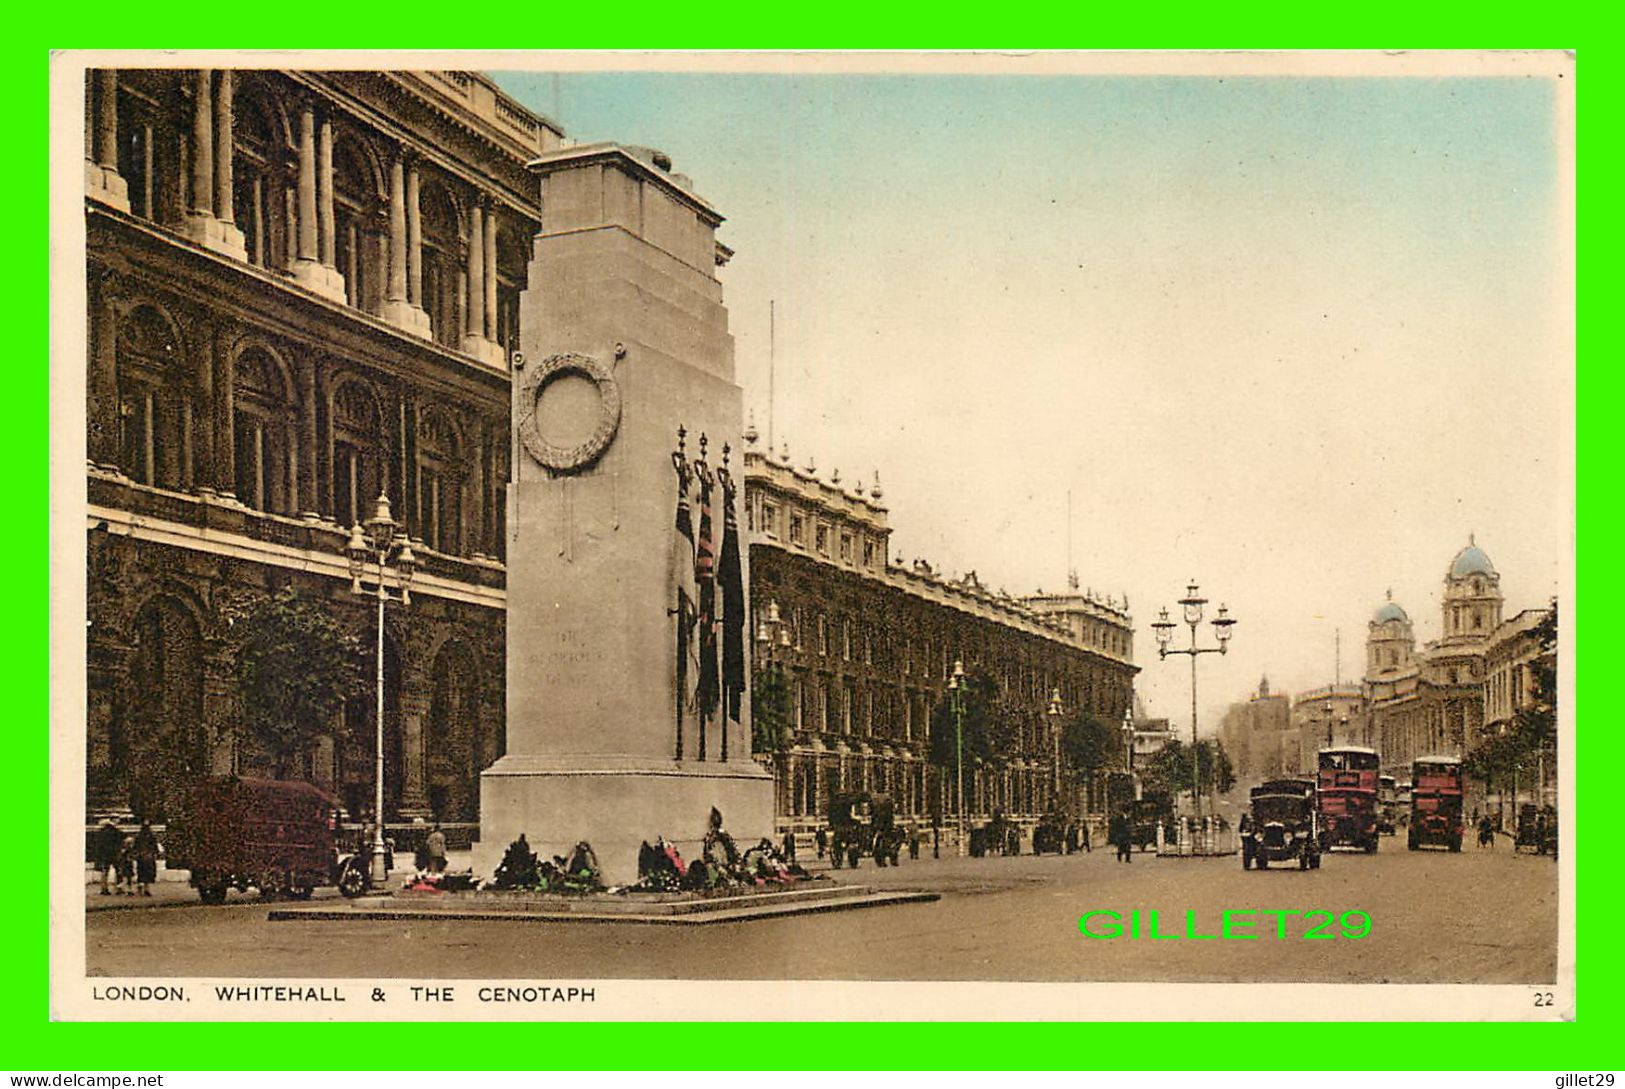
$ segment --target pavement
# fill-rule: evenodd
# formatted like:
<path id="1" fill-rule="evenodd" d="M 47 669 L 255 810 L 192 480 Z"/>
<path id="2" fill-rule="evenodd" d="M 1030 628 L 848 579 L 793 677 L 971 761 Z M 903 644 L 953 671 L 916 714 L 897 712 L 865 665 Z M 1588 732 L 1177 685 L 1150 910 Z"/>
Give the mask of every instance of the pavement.
<path id="1" fill-rule="evenodd" d="M 579 921 L 569 923 L 462 920 L 350 920 L 294 925 L 267 921 L 270 906 L 250 899 L 183 910 L 90 911 L 86 917 L 86 965 L 94 975 L 332 978 L 633 978 L 1293 982 L 1550 983 L 1556 976 L 1557 868 L 1549 858 L 1505 851 L 1412 852 L 1386 838 L 1377 856 L 1334 851 L 1319 870 L 1243 871 L 1238 858 L 1162 858 L 1140 853 L 1126 866 L 1105 850 L 1082 855 L 928 859 L 830 874 L 837 884 L 939 893 L 940 901 L 857 911 L 694 927 Z M 1373 923 L 1362 939 L 1304 940 L 1295 920 L 1285 936 L 1246 940 L 1094 940 L 1079 934 L 1079 915 L 1092 910 L 1159 912 L 1162 933 L 1180 932 L 1186 911 L 1193 912 L 1198 934 L 1214 932 L 1224 910 L 1365 911 Z"/>

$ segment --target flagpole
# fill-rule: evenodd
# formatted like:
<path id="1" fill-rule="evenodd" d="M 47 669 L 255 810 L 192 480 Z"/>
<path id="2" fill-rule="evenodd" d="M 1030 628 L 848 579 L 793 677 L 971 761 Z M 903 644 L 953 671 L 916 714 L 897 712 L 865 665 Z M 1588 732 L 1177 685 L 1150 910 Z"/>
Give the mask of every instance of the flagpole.
<path id="1" fill-rule="evenodd" d="M 770 342 L 769 365 L 769 403 L 768 407 L 767 448 L 770 454 L 774 449 L 774 417 L 776 364 L 775 345 L 775 326 L 776 320 L 775 313 L 776 301 L 770 298 Z"/>

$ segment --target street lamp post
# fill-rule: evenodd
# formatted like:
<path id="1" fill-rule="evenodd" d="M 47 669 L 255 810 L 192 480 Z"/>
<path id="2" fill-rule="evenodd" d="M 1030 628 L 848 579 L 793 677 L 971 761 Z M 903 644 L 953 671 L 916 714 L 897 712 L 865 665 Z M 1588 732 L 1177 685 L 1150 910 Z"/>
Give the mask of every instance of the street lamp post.
<path id="1" fill-rule="evenodd" d="M 965 856 L 967 849 L 967 841 L 963 765 L 963 732 L 964 698 L 967 680 L 962 661 L 956 658 L 949 684 L 956 727 L 956 781 L 958 816 L 957 822 L 959 831 L 957 852 L 958 856 Z"/>
<path id="2" fill-rule="evenodd" d="M 1058 810 L 1061 806 L 1061 795 L 1062 785 L 1061 762 L 1062 707 L 1059 687 L 1052 690 L 1047 710 L 1051 728 L 1053 751 L 1053 769 L 1052 808 Z"/>
<path id="3" fill-rule="evenodd" d="M 1134 749 L 1135 731 L 1133 723 L 1133 710 L 1131 706 L 1125 709 L 1121 728 L 1124 736 L 1126 770 L 1132 787 L 1134 780 Z"/>
<path id="4" fill-rule="evenodd" d="M 1200 774 L 1197 744 L 1197 676 L 1196 665 L 1198 656 L 1207 653 L 1226 653 L 1232 626 L 1237 622 L 1228 616 L 1226 607 L 1221 604 L 1217 617 L 1211 621 L 1215 629 L 1217 647 L 1199 648 L 1196 644 L 1198 626 L 1203 618 L 1203 608 L 1208 601 L 1199 594 L 1198 585 L 1193 581 L 1187 586 L 1187 596 L 1178 602 L 1182 607 L 1184 619 L 1190 630 L 1191 646 L 1187 649 L 1170 649 L 1169 645 L 1176 623 L 1169 619 L 1167 607 L 1161 610 L 1159 620 L 1152 624 L 1159 647 L 1159 658 L 1164 659 L 1172 653 L 1191 656 L 1193 802 L 1196 818 L 1200 821 Z"/>
<path id="5" fill-rule="evenodd" d="M 782 618 L 779 603 L 775 600 L 769 601 L 766 618 L 758 625 L 757 641 L 765 671 L 770 672 L 779 681 L 783 681 L 783 669 L 778 652 L 790 650 L 791 645 L 789 626 Z M 788 817 L 789 786 L 785 781 L 783 758 L 780 742 L 784 731 L 790 727 L 787 721 L 779 723 L 780 737 L 774 737 L 775 745 L 772 753 L 775 767 L 775 776 L 779 796 L 777 809 Z"/>
<path id="6" fill-rule="evenodd" d="M 415 569 L 415 558 L 406 533 L 397 534 L 398 525 L 392 518 L 387 494 L 380 494 L 373 517 L 354 526 L 346 549 L 352 577 L 352 592 L 358 595 L 373 594 L 377 604 L 375 779 L 373 831 L 369 872 L 373 883 L 380 886 L 386 880 L 384 822 L 384 726 L 385 704 L 384 637 L 385 606 L 393 602 L 405 607 L 410 605 L 410 585 Z M 391 597 L 387 567 L 392 552 L 395 560 L 395 581 L 400 596 Z M 367 591 L 362 584 L 372 562 L 376 562 L 376 589 Z"/>

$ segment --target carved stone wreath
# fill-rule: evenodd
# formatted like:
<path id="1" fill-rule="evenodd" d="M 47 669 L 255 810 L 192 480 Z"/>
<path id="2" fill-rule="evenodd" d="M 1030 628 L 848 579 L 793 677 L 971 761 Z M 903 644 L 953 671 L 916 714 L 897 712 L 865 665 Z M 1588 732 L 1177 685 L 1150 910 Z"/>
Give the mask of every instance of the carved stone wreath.
<path id="1" fill-rule="evenodd" d="M 618 429 L 621 413 L 621 394 L 613 377 L 595 358 L 577 353 L 563 353 L 550 356 L 524 370 L 519 393 L 519 436 L 524 449 L 541 465 L 556 472 L 571 472 L 586 468 L 599 458 L 612 442 Z M 541 433 L 537 415 L 540 400 L 551 382 L 566 375 L 585 377 L 596 386 L 599 399 L 599 416 L 591 434 L 583 441 L 572 446 L 561 446 L 548 442 Z"/>

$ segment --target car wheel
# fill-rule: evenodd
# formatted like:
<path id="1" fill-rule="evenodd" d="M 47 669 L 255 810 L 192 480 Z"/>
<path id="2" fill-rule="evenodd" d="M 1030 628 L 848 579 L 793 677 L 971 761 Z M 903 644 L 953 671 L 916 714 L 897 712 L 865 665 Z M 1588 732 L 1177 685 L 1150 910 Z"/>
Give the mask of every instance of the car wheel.
<path id="1" fill-rule="evenodd" d="M 1251 869 L 1253 860 L 1250 854 L 1244 850 L 1242 854 L 1242 864 L 1244 871 Z"/>
<path id="2" fill-rule="evenodd" d="M 1260 855 L 1255 858 L 1255 865 L 1260 870 L 1264 870 L 1268 869 L 1268 858 L 1262 855 Z"/>
<path id="3" fill-rule="evenodd" d="M 1307 845 L 1300 855 L 1300 870 L 1308 870 L 1310 867 L 1310 853 Z"/>
<path id="4" fill-rule="evenodd" d="M 198 891 L 202 902 L 206 904 L 221 904 L 226 900 L 227 888 L 224 884 L 213 884 L 198 887 Z"/>
<path id="5" fill-rule="evenodd" d="M 339 878 L 338 885 L 340 893 L 347 898 L 353 898 L 358 897 L 366 891 L 368 883 L 366 874 L 360 869 L 359 864 L 352 863 L 346 866 Z"/>

